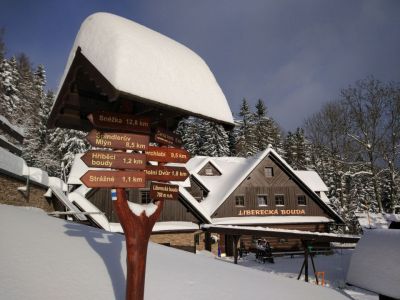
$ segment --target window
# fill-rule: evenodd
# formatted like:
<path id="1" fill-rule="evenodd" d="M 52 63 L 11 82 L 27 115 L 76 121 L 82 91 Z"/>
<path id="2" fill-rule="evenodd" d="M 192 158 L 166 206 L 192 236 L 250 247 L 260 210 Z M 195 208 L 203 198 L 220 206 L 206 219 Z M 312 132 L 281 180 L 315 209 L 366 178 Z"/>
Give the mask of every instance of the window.
<path id="1" fill-rule="evenodd" d="M 140 190 L 140 200 L 142 204 L 147 204 L 151 202 L 150 195 L 150 194 L 149 190 Z"/>
<path id="2" fill-rule="evenodd" d="M 273 168 L 271 167 L 265 167 L 264 172 L 266 177 L 272 177 L 274 176 L 273 172 Z"/>
<path id="3" fill-rule="evenodd" d="M 244 200 L 244 196 L 240 195 L 242 196 L 236 196 L 235 199 L 235 205 L 238 206 L 245 206 Z"/>
<path id="4" fill-rule="evenodd" d="M 213 169 L 209 167 L 208 166 L 205 170 L 205 175 L 212 176 L 213 174 Z"/>
<path id="5" fill-rule="evenodd" d="M 275 195 L 275 204 L 278 206 L 283 206 L 285 205 L 284 196 L 285 195 Z"/>
<path id="6" fill-rule="evenodd" d="M 266 206 L 268 205 L 267 200 L 267 195 L 257 195 L 257 200 L 258 206 Z"/>
<path id="7" fill-rule="evenodd" d="M 305 195 L 298 195 L 297 198 L 298 205 L 306 205 L 306 199 Z"/>

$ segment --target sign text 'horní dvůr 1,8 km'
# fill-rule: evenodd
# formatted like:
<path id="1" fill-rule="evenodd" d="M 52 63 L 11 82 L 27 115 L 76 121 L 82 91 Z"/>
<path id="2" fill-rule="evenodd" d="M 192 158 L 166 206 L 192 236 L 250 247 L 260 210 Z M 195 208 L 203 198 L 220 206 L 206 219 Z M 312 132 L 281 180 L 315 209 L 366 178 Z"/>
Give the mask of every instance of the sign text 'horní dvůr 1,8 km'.
<path id="1" fill-rule="evenodd" d="M 89 120 L 96 128 L 110 129 L 114 129 L 133 132 L 137 132 L 150 133 L 150 118 L 136 117 L 131 115 L 108 112 L 95 112 L 87 116 Z"/>
<path id="2" fill-rule="evenodd" d="M 152 182 L 150 186 L 150 198 L 153 200 L 178 200 L 179 188 L 177 185 L 166 184 L 162 183 Z"/>
<path id="3" fill-rule="evenodd" d="M 105 151 L 89 150 L 81 157 L 82 161 L 89 167 L 105 168 L 124 169 L 128 169 L 143 170 L 146 166 L 146 155 L 142 154 L 138 154 L 118 152 Z"/>
<path id="4" fill-rule="evenodd" d="M 185 179 L 189 177 L 189 173 L 186 168 L 182 167 L 154 166 L 147 166 L 144 172 L 146 175 L 146 180 L 167 181 L 182 181 L 187 180 Z"/>
<path id="5" fill-rule="evenodd" d="M 146 183 L 145 173 L 140 171 L 100 171 L 90 170 L 83 175 L 80 179 L 87 187 L 92 188 L 141 188 L 145 187 Z"/>
<path id="6" fill-rule="evenodd" d="M 186 163 L 190 158 L 190 154 L 184 149 L 171 148 L 161 147 L 155 147 L 149 146 L 147 150 L 145 152 L 148 161 L 167 162 Z"/>
<path id="7" fill-rule="evenodd" d="M 149 137 L 144 135 L 131 134 L 127 133 L 119 133 L 101 132 L 96 130 L 92 130 L 86 137 L 86 138 L 92 146 L 106 148 L 120 149 L 137 150 L 148 150 Z"/>

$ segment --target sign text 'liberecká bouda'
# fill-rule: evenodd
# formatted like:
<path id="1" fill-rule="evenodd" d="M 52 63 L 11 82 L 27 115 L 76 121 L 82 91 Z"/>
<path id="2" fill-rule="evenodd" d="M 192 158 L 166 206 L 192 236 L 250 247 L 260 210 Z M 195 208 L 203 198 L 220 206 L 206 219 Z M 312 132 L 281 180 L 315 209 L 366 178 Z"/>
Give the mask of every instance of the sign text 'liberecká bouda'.
<path id="1" fill-rule="evenodd" d="M 305 210 L 303 209 L 287 209 L 289 210 L 281 209 L 260 209 L 256 210 L 253 209 L 249 210 L 239 210 L 238 215 L 239 216 L 251 216 L 278 215 L 305 215 Z"/>

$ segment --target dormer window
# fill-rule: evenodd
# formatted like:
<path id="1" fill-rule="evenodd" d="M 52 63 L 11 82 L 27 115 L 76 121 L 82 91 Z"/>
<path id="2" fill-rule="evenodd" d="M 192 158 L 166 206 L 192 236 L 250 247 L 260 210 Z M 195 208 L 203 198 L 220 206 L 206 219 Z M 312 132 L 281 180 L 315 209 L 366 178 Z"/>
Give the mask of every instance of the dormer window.
<path id="1" fill-rule="evenodd" d="M 271 167 L 265 167 L 264 171 L 265 177 L 269 178 L 274 176 L 273 168 Z"/>
<path id="2" fill-rule="evenodd" d="M 205 167 L 205 175 L 210 176 L 214 175 L 213 174 L 213 169 L 211 167 L 207 167 L 206 169 Z"/>

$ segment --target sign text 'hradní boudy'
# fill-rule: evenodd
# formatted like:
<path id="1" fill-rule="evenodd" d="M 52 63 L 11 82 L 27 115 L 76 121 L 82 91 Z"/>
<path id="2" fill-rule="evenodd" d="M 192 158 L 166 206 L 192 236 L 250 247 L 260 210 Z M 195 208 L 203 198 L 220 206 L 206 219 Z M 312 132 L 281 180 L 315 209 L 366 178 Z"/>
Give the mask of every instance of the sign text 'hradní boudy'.
<path id="1" fill-rule="evenodd" d="M 103 168 L 124 169 L 141 170 L 145 169 L 146 165 L 146 154 L 140 154 L 120 152 L 89 150 L 81 157 L 82 161 L 89 167 Z"/>
<path id="2" fill-rule="evenodd" d="M 90 170 L 83 175 L 80 179 L 87 187 L 92 188 L 145 188 L 146 182 L 145 173 L 140 171 L 100 171 Z"/>
<path id="3" fill-rule="evenodd" d="M 150 186 L 150 197 L 153 201 L 162 200 L 177 200 L 178 198 L 179 191 L 179 187 L 176 185 L 161 183 L 156 182 L 152 182 Z"/>
<path id="4" fill-rule="evenodd" d="M 86 138 L 92 146 L 106 148 L 118 149 L 137 150 L 148 150 L 149 136 L 125 133 L 117 133 L 101 132 L 94 129 L 86 137 Z"/>
<path id="5" fill-rule="evenodd" d="M 95 112 L 87 116 L 89 120 L 96 128 L 113 129 L 132 132 L 150 133 L 150 118 L 136 117 L 131 115 L 109 112 Z"/>

